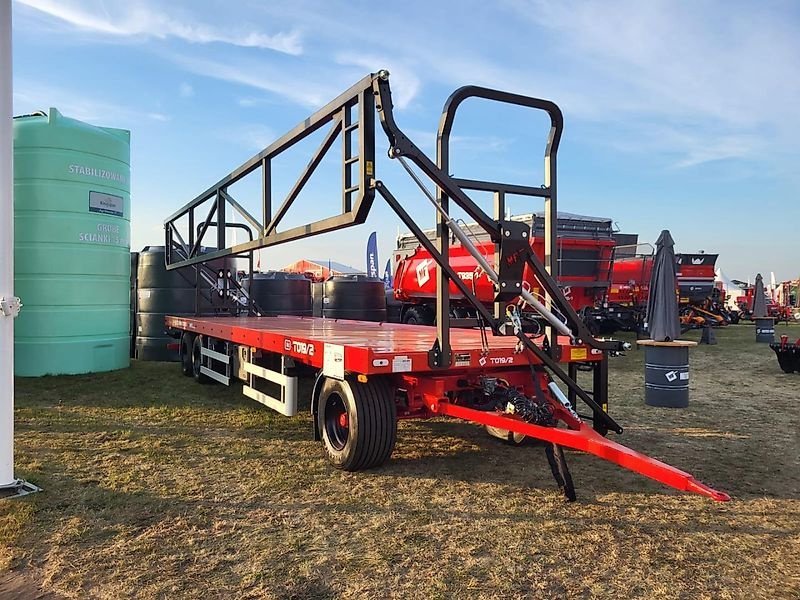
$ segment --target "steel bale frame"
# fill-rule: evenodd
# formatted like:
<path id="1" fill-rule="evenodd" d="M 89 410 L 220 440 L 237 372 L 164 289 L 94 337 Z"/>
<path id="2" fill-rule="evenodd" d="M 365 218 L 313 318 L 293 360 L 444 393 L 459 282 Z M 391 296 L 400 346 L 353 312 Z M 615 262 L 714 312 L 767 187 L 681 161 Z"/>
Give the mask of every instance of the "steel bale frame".
<path id="1" fill-rule="evenodd" d="M 550 101 L 474 86 L 461 87 L 446 102 L 439 125 L 436 163 L 429 158 L 396 126 L 387 71 L 370 74 L 165 220 L 166 261 L 168 270 L 192 266 L 227 256 L 250 256 L 256 250 L 364 223 L 377 193 L 383 198 L 438 264 L 436 338 L 428 353 L 428 369 L 435 372 L 420 380 L 422 389 L 435 385 L 437 369 L 445 376 L 452 365 L 449 282 L 456 286 L 494 336 L 516 336 L 518 352 L 528 358 L 532 381 L 544 380 L 545 367 L 567 387 L 570 401 L 579 398 L 591 408 L 594 427 L 603 435 L 609 430 L 622 434 L 622 427 L 607 413 L 608 357 L 627 348 L 621 341 L 595 339 L 561 291 L 557 282 L 557 153 L 564 121 L 559 107 Z M 472 97 L 546 111 L 551 123 L 545 153 L 545 181 L 538 187 L 451 177 L 449 173 L 450 135 L 458 107 Z M 539 430 L 546 428 L 501 415 L 492 415 L 448 402 L 434 401 L 430 411 L 490 425 L 500 423 L 507 429 L 590 452 L 681 489 L 690 489 L 721 500 L 723 495 L 699 484 L 687 474 L 607 440 L 589 429 L 574 413 L 555 406 L 559 416 L 573 431 L 554 430 L 546 435 Z M 496 246 L 496 280 L 498 291 L 492 311 L 485 307 L 450 266 L 448 228 L 457 234 L 448 215 L 451 202 L 466 212 Z M 280 232 L 276 229 L 340 134 L 342 138 L 341 166 L 342 170 L 341 213 Z M 433 244 L 375 172 L 375 113 L 389 142 L 389 158 L 398 160 L 436 208 L 437 238 Z M 331 127 L 279 207 L 272 213 L 272 159 L 327 125 Z M 536 309 L 549 323 L 540 346 L 527 336 L 503 308 L 520 293 L 521 270 L 527 264 L 542 286 L 545 302 Z M 545 261 L 534 255 L 523 224 L 503 220 L 506 193 L 542 198 L 545 205 Z M 556 329 L 569 335 L 572 344 L 583 345 L 602 358 L 586 364 L 593 372 L 592 391 L 588 392 L 577 383 L 578 366 L 569 359 L 567 371 L 562 368 Z M 260 220 L 246 211 L 228 192 L 229 186 L 260 170 L 262 186 L 262 212 Z M 227 247 L 228 211 L 232 207 L 255 233 L 250 241 Z M 494 218 L 486 214 L 463 190 L 491 192 L 494 196 Z M 212 224 L 216 223 L 216 250 L 202 255 L 203 242 Z M 188 241 L 181 236 L 177 222 L 186 216 L 188 220 Z M 436 187 L 435 199 L 410 163 Z M 352 136 L 358 134 L 358 155 L 353 155 Z M 553 315 L 551 309 L 559 311 L 565 322 Z M 662 474 L 661 465 L 671 471 L 669 476 Z M 673 477 L 684 478 L 677 485 Z"/>

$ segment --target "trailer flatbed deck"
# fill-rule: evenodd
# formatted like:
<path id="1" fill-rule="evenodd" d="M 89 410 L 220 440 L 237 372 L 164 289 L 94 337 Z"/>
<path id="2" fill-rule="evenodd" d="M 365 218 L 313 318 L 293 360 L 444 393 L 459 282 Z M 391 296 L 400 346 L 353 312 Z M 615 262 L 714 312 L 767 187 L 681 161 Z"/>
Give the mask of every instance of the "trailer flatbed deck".
<path id="1" fill-rule="evenodd" d="M 185 317 L 167 316 L 167 326 L 291 357 L 311 366 L 323 369 L 327 350 L 329 360 L 336 356 L 343 356 L 344 370 L 369 375 L 431 371 L 427 356 L 436 338 L 436 329 L 432 327 L 389 323 L 293 316 L 259 317 Z M 451 341 L 453 364 L 450 370 L 478 369 L 482 367 L 502 367 L 526 366 L 530 364 L 527 356 L 516 352 L 517 337 L 488 337 L 488 353 L 483 350 L 480 331 L 475 329 L 453 329 Z M 560 362 L 585 362 L 602 360 L 602 353 L 593 351 L 587 345 L 572 345 L 568 337 L 560 335 L 557 339 Z M 535 357 L 529 356 L 535 365 Z"/>

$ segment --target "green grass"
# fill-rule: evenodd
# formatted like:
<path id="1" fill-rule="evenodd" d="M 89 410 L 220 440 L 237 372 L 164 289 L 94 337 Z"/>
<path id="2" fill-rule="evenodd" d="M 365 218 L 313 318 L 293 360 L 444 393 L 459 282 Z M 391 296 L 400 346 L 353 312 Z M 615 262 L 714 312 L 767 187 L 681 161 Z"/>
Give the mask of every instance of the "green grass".
<path id="1" fill-rule="evenodd" d="M 643 404 L 643 351 L 612 360 L 610 412 L 626 427 L 619 441 L 679 467 L 734 496 L 728 505 L 677 492 L 591 456 L 568 453 L 580 501 L 565 505 L 556 490 L 540 447 L 505 447 L 472 424 L 442 420 L 401 422 L 396 452 L 383 468 L 363 473 L 343 473 L 329 468 L 311 434 L 308 414 L 288 419 L 244 399 L 237 388 L 197 385 L 180 375 L 178 365 L 143 363 L 113 374 L 17 380 L 16 474 L 44 487 L 45 492 L 0 504 L 0 566 L 39 579 L 47 589 L 68 597 L 293 598 L 495 598 L 790 598 L 800 596 L 800 376 L 781 373 L 771 349 L 755 342 L 752 324 L 718 331 L 719 345 L 691 350 L 691 407 L 680 410 L 650 408 Z M 800 327 L 791 328 L 791 338 L 800 337 Z"/>

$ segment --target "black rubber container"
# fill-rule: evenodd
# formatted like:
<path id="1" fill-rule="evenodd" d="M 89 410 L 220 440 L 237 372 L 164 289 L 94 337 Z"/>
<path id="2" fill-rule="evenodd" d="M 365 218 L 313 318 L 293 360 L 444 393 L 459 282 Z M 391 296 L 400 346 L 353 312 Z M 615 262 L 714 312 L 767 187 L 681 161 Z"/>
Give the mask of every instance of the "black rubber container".
<path id="1" fill-rule="evenodd" d="M 243 279 L 242 286 L 256 303 L 263 316 L 291 315 L 298 316 L 312 316 L 312 305 L 311 282 L 300 274 L 271 271 L 263 273 L 254 274 L 252 281 L 247 277 Z"/>
<path id="2" fill-rule="evenodd" d="M 372 321 L 387 321 L 387 311 L 385 287 L 382 279 L 368 277 L 364 275 L 349 275 L 330 278 L 323 283 L 322 316 L 326 318 Z"/>
<path id="3" fill-rule="evenodd" d="M 135 359 L 151 361 L 177 361 L 179 357 L 176 339 L 170 335 L 165 326 L 164 319 L 166 315 L 196 315 L 195 268 L 189 267 L 168 271 L 165 265 L 165 248 L 161 246 L 147 246 L 139 253 L 137 269 L 135 319 Z M 199 310 L 199 314 L 214 314 L 216 295 L 210 284 L 201 278 Z M 207 264 L 215 270 L 232 268 L 232 260 L 220 259 Z"/>
<path id="4" fill-rule="evenodd" d="M 137 283 L 137 276 L 139 252 L 130 252 L 131 263 L 130 286 L 130 357 L 135 358 L 136 325 Z"/>
<path id="5" fill-rule="evenodd" d="M 393 323 L 401 323 L 402 302 L 395 298 L 393 289 L 390 288 L 385 291 L 387 314 L 387 321 Z"/>

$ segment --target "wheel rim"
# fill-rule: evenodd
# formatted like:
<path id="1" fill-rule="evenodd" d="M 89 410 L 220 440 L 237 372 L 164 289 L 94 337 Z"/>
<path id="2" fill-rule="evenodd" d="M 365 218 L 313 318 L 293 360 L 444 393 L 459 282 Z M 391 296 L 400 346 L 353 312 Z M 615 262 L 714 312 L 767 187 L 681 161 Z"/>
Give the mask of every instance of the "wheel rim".
<path id="1" fill-rule="evenodd" d="M 338 451 L 342 450 L 346 444 L 349 434 L 349 422 L 346 408 L 342 398 L 337 394 L 331 394 L 327 401 L 325 409 L 325 430 L 329 444 L 334 449 Z"/>

